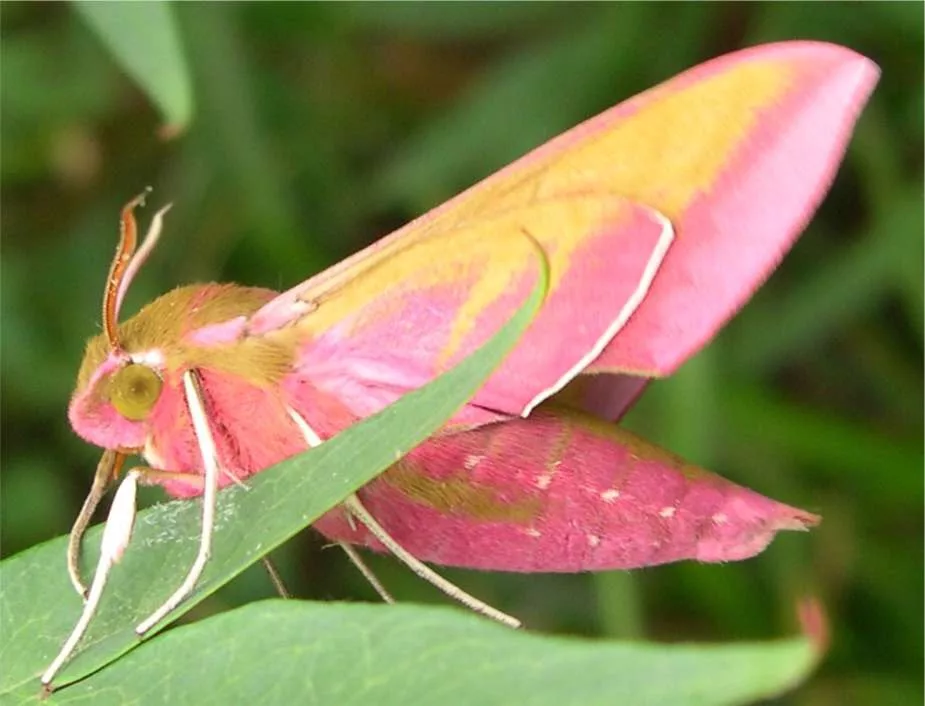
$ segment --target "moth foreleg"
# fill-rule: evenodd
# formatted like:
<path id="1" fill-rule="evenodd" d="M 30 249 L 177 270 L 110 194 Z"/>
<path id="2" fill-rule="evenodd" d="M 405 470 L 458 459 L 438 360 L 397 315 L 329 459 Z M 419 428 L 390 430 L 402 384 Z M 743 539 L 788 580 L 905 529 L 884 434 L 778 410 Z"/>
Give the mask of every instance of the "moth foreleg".
<path id="1" fill-rule="evenodd" d="M 139 473 L 139 482 L 144 485 L 162 485 L 166 482 L 179 482 L 197 490 L 202 494 L 205 484 L 205 479 L 202 474 L 194 471 L 174 471 L 157 469 L 150 467 L 137 467 L 133 469 Z M 278 571 L 269 558 L 266 556 L 262 558 L 262 562 L 277 593 L 283 598 L 290 598 L 291 594 L 286 587 Z M 243 486 L 247 487 L 231 474 L 226 472 L 231 477 Z"/>
<path id="2" fill-rule="evenodd" d="M 83 582 L 80 573 L 80 558 L 83 536 L 95 511 L 110 485 L 117 477 L 125 458 L 123 454 L 107 449 L 103 454 L 98 465 L 90 491 L 75 521 L 70 533 L 67 551 L 67 567 L 71 582 L 77 592 L 82 598 L 87 599 L 87 588 Z"/>
<path id="3" fill-rule="evenodd" d="M 205 480 L 203 475 L 194 471 L 180 471 L 164 470 L 146 466 L 136 468 L 140 475 L 139 481 L 143 485 L 151 486 L 156 485 L 162 485 L 166 482 L 177 482 L 182 483 L 202 493 L 205 487 Z"/>
<path id="4" fill-rule="evenodd" d="M 143 485 L 162 485 L 166 482 L 181 482 L 202 493 L 205 486 L 205 477 L 197 471 L 181 471 L 165 470 L 148 467 L 136 467 L 141 474 L 140 481 Z M 219 470 L 240 487 L 247 488 L 247 485 L 228 470 L 223 467 Z"/>
<path id="5" fill-rule="evenodd" d="M 209 425 L 198 376 L 194 370 L 188 370 L 182 376 L 187 407 L 190 414 L 204 469 L 202 503 L 202 520 L 199 549 L 196 557 L 185 579 L 172 595 L 156 610 L 135 628 L 137 635 L 142 636 L 152 628 L 186 599 L 192 592 L 203 571 L 211 553 L 211 544 L 214 527 L 219 475 L 220 471 L 217 449 Z"/>
<path id="6" fill-rule="evenodd" d="M 122 557 L 131 537 L 135 516 L 135 504 L 138 473 L 131 471 L 124 478 L 117 491 L 111 507 L 103 533 L 99 561 L 80 617 L 59 653 L 41 677 L 41 683 L 46 690 L 50 690 L 50 685 L 56 674 L 70 657 L 81 639 L 98 607 L 110 573 L 113 567 Z"/>

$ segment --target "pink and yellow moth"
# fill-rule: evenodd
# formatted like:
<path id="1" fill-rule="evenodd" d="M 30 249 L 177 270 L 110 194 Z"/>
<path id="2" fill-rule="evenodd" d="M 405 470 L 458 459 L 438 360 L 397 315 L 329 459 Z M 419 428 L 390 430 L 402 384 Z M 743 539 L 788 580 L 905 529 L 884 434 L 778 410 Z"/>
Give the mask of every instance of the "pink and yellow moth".
<path id="1" fill-rule="evenodd" d="M 41 679 L 47 687 L 75 648 L 100 598 L 107 573 L 129 543 L 137 482 L 161 484 L 171 496 L 204 498 L 200 553 L 178 590 L 136 630 L 142 636 L 192 593 L 209 553 L 218 490 L 324 441 L 425 383 L 475 350 L 506 321 L 530 287 L 531 237 L 546 251 L 551 281 L 546 302 L 519 344 L 471 401 L 439 432 L 314 525 L 369 575 L 354 546 L 390 552 L 447 593 L 483 613 L 514 626 L 519 623 L 446 582 L 422 562 L 491 570 L 562 572 L 626 569 L 688 559 L 716 562 L 744 559 L 762 551 L 780 529 L 806 529 L 819 519 L 688 464 L 614 425 L 650 379 L 668 375 L 711 338 L 776 266 L 823 197 L 878 73 L 875 64 L 845 48 L 814 42 L 785 42 L 739 51 L 698 66 L 568 131 L 372 246 L 284 293 L 232 284 L 197 284 L 174 289 L 118 324 L 122 296 L 157 240 L 166 208 L 157 213 L 137 253 L 133 199 L 122 211 L 122 237 L 105 286 L 102 334 L 89 341 L 69 409 L 69 420 L 79 436 L 105 449 L 90 493 L 72 532 L 67 562 L 74 587 L 88 598 L 83 615 L 64 648 Z M 104 531 L 102 556 L 88 595 L 76 565 L 81 536 L 106 489 L 115 482 L 128 454 L 140 454 L 148 464 L 125 473 Z"/>

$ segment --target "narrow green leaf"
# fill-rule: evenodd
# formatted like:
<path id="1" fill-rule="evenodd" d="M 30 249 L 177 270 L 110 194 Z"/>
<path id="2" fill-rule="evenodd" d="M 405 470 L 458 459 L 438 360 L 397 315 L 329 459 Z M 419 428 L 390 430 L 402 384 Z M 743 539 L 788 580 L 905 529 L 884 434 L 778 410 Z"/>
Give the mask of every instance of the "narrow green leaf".
<path id="1" fill-rule="evenodd" d="M 478 389 L 526 329 L 544 297 L 549 276 L 544 265 L 534 291 L 510 321 L 476 353 L 432 383 L 409 394 L 380 413 L 348 429 L 321 446 L 287 460 L 249 479 L 247 488 L 233 487 L 220 492 L 212 557 L 194 595 L 169 617 L 175 619 L 265 554 L 300 531 L 435 432 Z M 130 548 L 113 573 L 103 604 L 82 643 L 83 649 L 54 682 L 59 687 L 95 671 L 138 645 L 132 628 L 161 604 L 177 587 L 197 554 L 201 504 L 176 500 L 140 513 Z M 76 621 L 82 604 L 69 583 L 64 566 L 66 538 L 61 537 L 0 562 L 0 662 L 4 667 L 0 680 L 0 696 L 25 685 L 38 690 L 37 677 L 51 661 Z M 100 536 L 99 526 L 85 538 L 87 566 L 96 566 Z"/>
<path id="2" fill-rule="evenodd" d="M 457 609 L 406 605 L 326 604 L 277 600 L 260 602 L 168 633 L 103 671 L 55 695 L 53 704 L 92 703 L 96 706 L 132 703 L 206 706 L 232 703 L 406 706 L 444 704 L 583 706 L 625 704 L 656 706 L 701 706 L 749 703 L 779 694 L 803 680 L 816 661 L 816 653 L 807 638 L 725 645 L 653 645 L 568 639 L 513 631 Z M 22 693 L 22 703 L 33 701 L 35 694 Z"/>
<path id="3" fill-rule="evenodd" d="M 191 120 L 193 107 L 191 83 L 170 3 L 157 1 L 143 2 L 109 3 L 92 2 L 87 0 L 74 0 L 73 4 L 78 13 L 106 46 L 123 70 L 145 91 L 161 112 L 169 132 L 183 130 Z"/>

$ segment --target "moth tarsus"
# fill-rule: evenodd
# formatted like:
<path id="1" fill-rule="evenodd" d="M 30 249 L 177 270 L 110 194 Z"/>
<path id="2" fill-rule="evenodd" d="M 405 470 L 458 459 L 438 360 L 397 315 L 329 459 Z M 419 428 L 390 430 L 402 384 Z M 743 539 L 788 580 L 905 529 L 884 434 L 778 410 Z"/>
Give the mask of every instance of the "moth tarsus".
<path id="1" fill-rule="evenodd" d="M 67 564 L 70 580 L 77 593 L 86 601 L 88 589 L 83 582 L 80 573 L 80 558 L 82 547 L 82 539 L 88 525 L 100 501 L 105 494 L 108 488 L 117 477 L 125 458 L 125 454 L 112 450 L 106 450 L 100 460 L 89 492 L 71 530 L 69 537 L 67 556 Z"/>
<path id="2" fill-rule="evenodd" d="M 282 578 L 280 573 L 272 560 L 266 555 L 261 558 L 261 562 L 270 579 L 270 580 L 279 596 L 284 599 L 291 599 L 292 595 Z"/>
<path id="3" fill-rule="evenodd" d="M 392 604 L 396 601 L 352 545 L 346 542 L 338 542 L 338 544 L 345 553 L 349 559 L 384 602 L 388 604 Z M 353 518 L 347 513 L 351 523 Z"/>

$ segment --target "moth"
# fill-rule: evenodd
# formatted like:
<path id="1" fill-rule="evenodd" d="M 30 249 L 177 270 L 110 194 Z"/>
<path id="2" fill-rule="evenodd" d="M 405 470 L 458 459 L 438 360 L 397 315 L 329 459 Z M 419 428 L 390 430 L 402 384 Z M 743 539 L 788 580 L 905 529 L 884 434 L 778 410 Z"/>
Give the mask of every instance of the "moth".
<path id="1" fill-rule="evenodd" d="M 104 534 L 102 555 L 80 623 L 41 680 L 47 686 L 75 648 L 100 598 L 106 575 L 129 543 L 137 482 L 161 484 L 172 497 L 202 499 L 202 530 L 199 554 L 179 588 L 136 631 L 145 634 L 191 594 L 208 559 L 218 490 L 328 439 L 453 366 L 486 341 L 513 312 L 530 286 L 531 246 L 540 245 L 550 265 L 550 287 L 546 301 L 521 341 L 475 396 L 438 433 L 314 524 L 369 576 L 356 547 L 390 552 L 424 578 L 472 608 L 513 626 L 519 623 L 445 581 L 424 563 L 519 572 L 569 572 L 632 568 L 688 559 L 709 562 L 740 560 L 761 552 L 779 530 L 808 528 L 819 519 L 688 464 L 615 425 L 649 380 L 668 375 L 709 340 L 772 271 L 824 196 L 878 72 L 873 62 L 845 48 L 817 42 L 785 42 L 746 49 L 702 64 L 575 127 L 377 243 L 283 293 L 233 284 L 199 284 L 177 287 L 120 323 L 123 296 L 159 237 L 166 209 L 157 212 L 138 251 L 134 199 L 122 209 L 120 243 L 105 285 L 102 333 L 89 341 L 68 412 L 76 434 L 105 449 L 90 493 L 72 532 L 67 564 L 76 590 L 86 596 L 77 561 L 82 534 L 105 491 L 117 481 L 128 454 L 139 454 L 146 463 L 123 474 Z"/>

